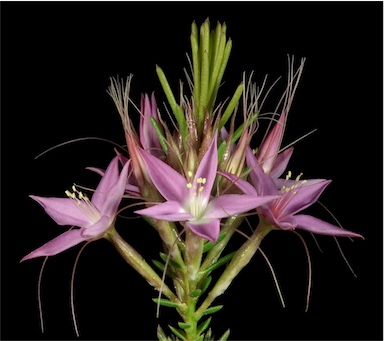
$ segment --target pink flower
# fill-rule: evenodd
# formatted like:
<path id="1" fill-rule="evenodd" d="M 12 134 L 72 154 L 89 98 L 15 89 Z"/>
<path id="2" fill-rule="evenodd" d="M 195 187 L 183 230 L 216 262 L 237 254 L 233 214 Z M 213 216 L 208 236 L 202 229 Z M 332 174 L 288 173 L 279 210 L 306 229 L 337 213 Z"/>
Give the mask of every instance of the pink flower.
<path id="1" fill-rule="evenodd" d="M 276 198 L 276 195 L 271 196 L 247 195 L 232 194 L 222 195 L 212 198 L 211 193 L 216 176 L 218 160 L 217 149 L 217 134 L 215 134 L 211 144 L 201 161 L 195 173 L 189 172 L 185 177 L 172 168 L 164 162 L 150 154 L 146 151 L 139 149 L 140 154 L 146 164 L 149 175 L 154 185 L 166 200 L 164 203 L 157 204 L 148 208 L 136 211 L 136 213 L 160 220 L 185 222 L 188 227 L 197 235 L 210 241 L 215 242 L 219 236 L 220 230 L 220 219 L 248 211 L 256 207 Z"/>
<path id="2" fill-rule="evenodd" d="M 76 227 L 65 232 L 23 257 L 21 261 L 42 256 L 52 256 L 64 251 L 84 241 L 95 240 L 102 238 L 107 231 L 112 227 L 116 218 L 117 210 L 126 188 L 129 162 L 125 164 L 119 175 L 119 156 L 116 156 L 110 163 L 94 193 L 91 200 L 73 186 L 73 192 L 65 191 L 69 198 L 49 198 L 30 195 L 30 197 L 38 202 L 52 219 L 60 225 L 67 225 Z"/>

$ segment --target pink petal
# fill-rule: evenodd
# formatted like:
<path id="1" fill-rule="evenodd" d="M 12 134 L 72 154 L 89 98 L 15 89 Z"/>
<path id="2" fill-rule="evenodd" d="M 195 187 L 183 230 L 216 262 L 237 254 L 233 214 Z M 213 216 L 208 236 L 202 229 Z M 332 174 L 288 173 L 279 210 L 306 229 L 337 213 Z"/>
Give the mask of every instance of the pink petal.
<path id="1" fill-rule="evenodd" d="M 218 238 L 220 231 L 220 221 L 217 219 L 211 219 L 207 222 L 202 223 L 186 222 L 186 223 L 193 233 L 200 237 L 208 240 L 212 242 L 216 242 Z"/>
<path id="2" fill-rule="evenodd" d="M 62 225 L 76 226 L 83 227 L 87 227 L 91 225 L 91 223 L 88 218 L 72 199 L 66 198 L 49 198 L 30 195 L 30 197 L 36 201 L 44 208 L 46 212 L 57 224 Z"/>
<path id="3" fill-rule="evenodd" d="M 186 212 L 180 204 L 179 202 L 175 201 L 168 201 L 163 203 L 157 204 L 148 208 L 143 209 L 135 211 L 135 213 L 147 216 L 156 219 L 168 221 L 184 221 L 194 218 L 191 214 Z"/>
<path id="4" fill-rule="evenodd" d="M 123 168 L 118 178 L 116 183 L 110 188 L 108 193 L 106 193 L 104 203 L 103 201 L 103 206 L 101 206 L 99 210 L 101 215 L 105 215 L 109 217 L 113 217 L 116 213 L 125 191 L 127 183 L 128 171 L 129 163 L 126 163 Z M 107 174 L 107 171 L 104 176 L 104 178 Z"/>
<path id="5" fill-rule="evenodd" d="M 143 149 L 139 148 L 137 149 L 144 160 L 147 167 L 147 170 L 152 181 L 158 190 L 166 200 L 174 201 L 183 202 L 188 195 L 187 181 L 184 176 L 183 176 L 167 164 Z"/>
<path id="6" fill-rule="evenodd" d="M 258 162 L 257 158 L 253 154 L 251 148 L 247 147 L 246 154 L 247 165 L 251 167 L 252 169 L 250 173 L 250 177 L 254 186 L 256 190 L 259 195 L 276 195 L 278 192 L 277 188 L 273 180 L 270 175 L 265 173 L 263 169 Z"/>
<path id="7" fill-rule="evenodd" d="M 294 148 L 292 147 L 290 148 L 289 148 L 283 152 L 278 154 L 275 161 L 273 166 L 270 172 L 270 176 L 275 179 L 279 178 L 285 171 L 287 167 L 289 161 L 292 155 Z"/>
<path id="8" fill-rule="evenodd" d="M 240 213 L 244 213 L 255 208 L 273 200 L 279 197 L 277 196 L 265 196 L 245 195 L 229 194 L 227 195 L 222 195 L 213 199 L 208 205 L 207 212 L 204 216 L 204 218 L 222 218 L 232 216 Z"/>
<path id="9" fill-rule="evenodd" d="M 210 146 L 203 157 L 196 171 L 195 177 L 195 181 L 200 178 L 205 178 L 206 180 L 204 187 L 205 188 L 204 193 L 204 198 L 209 199 L 217 171 L 218 158 L 217 149 L 217 134 L 216 132 Z"/>
<path id="10" fill-rule="evenodd" d="M 286 113 L 287 112 L 283 111 L 278 121 L 271 130 L 265 139 L 262 143 L 257 153 L 257 159 L 263 169 L 265 173 L 270 173 L 273 167 L 280 148 L 283 136 L 285 126 L 286 122 Z"/>
<path id="11" fill-rule="evenodd" d="M 362 235 L 352 232 L 331 224 L 319 219 L 309 215 L 294 215 L 297 224 L 297 228 L 311 232 L 317 234 L 327 235 L 339 237 L 351 237 L 364 238 Z"/>
<path id="12" fill-rule="evenodd" d="M 21 261 L 38 257 L 43 256 L 52 256 L 62 252 L 86 240 L 81 236 L 82 229 L 72 229 L 65 232 L 58 236 L 37 249 L 33 251 L 21 259 Z"/>
<path id="13" fill-rule="evenodd" d="M 247 181 L 240 178 L 234 174 L 226 172 L 222 172 L 220 171 L 217 173 L 225 177 L 229 180 L 241 191 L 245 194 L 252 195 L 257 195 L 257 192 L 255 188 Z"/>
<path id="14" fill-rule="evenodd" d="M 111 225 L 113 222 L 110 217 L 106 216 L 102 216 L 98 222 L 91 226 L 82 230 L 82 237 L 88 240 L 89 239 L 100 238 L 110 229 Z"/>
<path id="15" fill-rule="evenodd" d="M 332 181 L 328 180 L 317 179 L 311 181 L 309 185 L 306 183 L 303 184 L 296 189 L 291 190 L 282 196 L 288 196 L 289 201 L 282 211 L 279 215 L 282 219 L 286 216 L 292 215 L 308 207 L 317 201 L 317 200 L 326 187 Z M 293 190 L 296 194 L 291 193 Z M 300 184 L 300 180 L 298 183 Z"/>
<path id="16" fill-rule="evenodd" d="M 95 207 L 100 211 L 102 206 L 104 206 L 105 202 L 109 200 L 111 193 L 111 189 L 115 184 L 118 180 L 119 174 L 119 157 L 117 156 L 112 159 L 112 160 L 100 181 L 93 195 L 91 200 Z"/>

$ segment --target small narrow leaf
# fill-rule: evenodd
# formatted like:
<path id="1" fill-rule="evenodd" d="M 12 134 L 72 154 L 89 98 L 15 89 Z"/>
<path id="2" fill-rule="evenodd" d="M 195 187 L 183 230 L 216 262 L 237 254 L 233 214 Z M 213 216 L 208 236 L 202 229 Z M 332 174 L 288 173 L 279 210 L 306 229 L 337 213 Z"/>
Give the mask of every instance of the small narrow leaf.
<path id="1" fill-rule="evenodd" d="M 171 266 L 175 268 L 182 269 L 182 266 L 181 265 L 170 258 L 168 259 L 168 255 L 162 252 L 160 252 L 160 256 L 163 261 L 166 262 L 167 262 L 167 258 L 170 266 Z"/>
<path id="2" fill-rule="evenodd" d="M 166 155 L 167 153 L 168 155 L 168 145 L 165 137 L 164 132 L 161 126 L 155 118 L 151 116 L 150 119 L 151 124 L 154 129 L 154 130 L 162 148 Z"/>
<path id="3" fill-rule="evenodd" d="M 244 86 L 242 82 L 237 88 L 228 105 L 221 118 L 219 122 L 218 128 L 219 132 L 221 129 L 226 123 L 231 116 L 235 108 L 239 101 L 244 89 Z"/>
<path id="4" fill-rule="evenodd" d="M 210 273 L 210 272 L 227 263 L 231 260 L 234 255 L 236 251 L 233 252 L 219 259 L 205 270 L 204 272 L 206 273 Z"/>
<path id="5" fill-rule="evenodd" d="M 225 238 L 226 234 L 227 233 L 221 233 L 218 238 L 216 242 L 215 243 L 209 242 L 207 242 L 204 246 L 203 251 L 204 253 L 211 250 L 213 246 L 217 245 L 219 243 Z"/>
<path id="6" fill-rule="evenodd" d="M 175 308 L 179 308 L 180 306 L 179 304 L 171 301 L 167 299 L 162 299 L 154 298 L 152 299 L 157 305 L 158 303 L 162 306 L 170 307 Z"/>
<path id="7" fill-rule="evenodd" d="M 223 305 L 217 305 L 219 306 L 214 306 L 207 309 L 202 313 L 202 316 L 212 314 L 222 309 Z"/>
<path id="8" fill-rule="evenodd" d="M 163 330 L 160 326 L 161 325 L 158 325 L 157 330 L 157 336 L 159 341 L 168 341 L 168 339 Z"/>
<path id="9" fill-rule="evenodd" d="M 199 325 L 197 329 L 197 334 L 200 334 L 204 332 L 208 327 L 211 321 L 212 317 L 209 317 L 209 318 Z"/>
<path id="10" fill-rule="evenodd" d="M 196 298 L 194 297 L 198 297 L 200 296 L 202 292 L 201 289 L 197 289 L 193 291 L 188 295 L 191 297 Z"/>
<path id="11" fill-rule="evenodd" d="M 185 341 L 187 341 L 185 334 L 182 330 L 179 330 L 169 325 L 169 327 L 174 334 L 182 340 Z"/>
<path id="12" fill-rule="evenodd" d="M 187 329 L 191 327 L 191 325 L 187 323 L 182 322 L 178 322 L 179 327 L 182 329 Z"/>
<path id="13" fill-rule="evenodd" d="M 230 329 L 228 329 L 218 341 L 227 341 L 230 333 Z"/>
<path id="14" fill-rule="evenodd" d="M 203 285 L 202 283 L 200 290 L 201 288 L 201 292 L 202 294 L 206 291 L 210 284 L 212 280 L 212 278 L 213 277 L 209 276 L 204 280 Z"/>

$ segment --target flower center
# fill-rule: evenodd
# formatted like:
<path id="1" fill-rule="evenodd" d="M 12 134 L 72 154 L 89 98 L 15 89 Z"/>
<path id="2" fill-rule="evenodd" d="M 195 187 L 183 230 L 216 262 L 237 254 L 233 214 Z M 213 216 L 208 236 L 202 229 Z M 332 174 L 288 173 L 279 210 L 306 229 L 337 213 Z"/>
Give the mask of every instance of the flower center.
<path id="1" fill-rule="evenodd" d="M 275 201 L 272 209 L 275 214 L 276 217 L 279 217 L 281 213 L 282 213 L 284 209 L 291 201 L 300 189 L 301 186 L 307 182 L 307 180 L 304 180 L 300 181 L 300 179 L 303 174 L 304 173 L 301 173 L 297 176 L 295 180 L 290 180 L 292 176 L 292 172 L 288 170 L 284 184 L 281 188 L 280 191 L 280 198 L 279 198 Z M 290 186 L 286 186 L 288 182 L 289 180 L 291 184 Z"/>
<path id="2" fill-rule="evenodd" d="M 189 213 L 193 215 L 196 220 L 200 219 L 203 215 L 208 203 L 208 201 L 204 193 L 205 188 L 204 185 L 206 182 L 206 178 L 199 177 L 201 178 L 194 179 L 193 183 L 191 182 L 187 182 L 187 187 L 190 191 L 189 199 L 187 205 L 189 208 Z M 191 177 L 191 172 L 188 172 L 188 176 Z"/>
<path id="3" fill-rule="evenodd" d="M 101 217 L 99 212 L 95 206 L 92 203 L 89 198 L 80 191 L 79 192 L 73 184 L 72 189 L 72 193 L 68 190 L 65 191 L 65 193 L 76 205 L 87 217 L 92 224 L 96 223 Z"/>

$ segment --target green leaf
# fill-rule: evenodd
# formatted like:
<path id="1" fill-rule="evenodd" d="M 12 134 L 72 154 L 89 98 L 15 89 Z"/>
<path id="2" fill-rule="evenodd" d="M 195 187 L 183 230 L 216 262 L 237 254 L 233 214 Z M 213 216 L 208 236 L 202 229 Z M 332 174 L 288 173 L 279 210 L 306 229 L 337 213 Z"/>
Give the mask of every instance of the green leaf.
<path id="1" fill-rule="evenodd" d="M 227 341 L 230 333 L 230 329 L 228 329 L 218 341 Z"/>
<path id="2" fill-rule="evenodd" d="M 202 316 L 215 313 L 216 312 L 222 309 L 223 305 L 217 305 L 219 306 L 214 306 L 207 309 L 202 313 Z"/>
<path id="3" fill-rule="evenodd" d="M 205 270 L 204 271 L 205 273 L 209 273 L 214 270 L 223 265 L 227 263 L 231 260 L 234 255 L 236 251 L 233 252 L 219 259 Z"/>
<path id="4" fill-rule="evenodd" d="M 221 129 L 226 123 L 231 116 L 235 108 L 239 101 L 244 89 L 244 86 L 242 82 L 237 88 L 221 118 L 219 122 L 218 129 L 219 132 Z"/>
<path id="5" fill-rule="evenodd" d="M 166 77 L 162 69 L 158 66 L 156 66 L 156 71 L 164 92 L 166 96 L 172 111 L 177 121 L 183 140 L 184 142 L 186 137 L 187 131 L 186 122 L 184 113 L 181 108 L 177 103 L 174 96 Z"/>
<path id="6" fill-rule="evenodd" d="M 197 289 L 193 291 L 188 295 L 191 297 L 196 298 L 194 297 L 199 297 L 201 295 L 202 291 L 201 289 Z"/>
<path id="7" fill-rule="evenodd" d="M 225 238 L 226 234 L 227 233 L 221 233 L 218 238 L 216 242 L 215 243 L 209 242 L 205 243 L 203 250 L 204 253 L 210 251 L 213 247 L 219 243 Z"/>
<path id="8" fill-rule="evenodd" d="M 183 267 L 178 263 L 173 260 L 169 257 L 168 256 L 168 255 L 162 252 L 159 253 L 161 258 L 164 262 L 167 262 L 167 258 L 168 260 L 169 265 L 175 268 L 182 269 Z"/>
<path id="9" fill-rule="evenodd" d="M 206 291 L 210 284 L 212 280 L 212 277 L 210 276 L 208 276 L 204 281 L 202 284 L 200 290 L 201 288 L 201 292 L 202 294 Z"/>
<path id="10" fill-rule="evenodd" d="M 161 325 L 158 325 L 157 330 L 157 336 L 159 341 L 166 341 L 170 340 L 168 338 L 161 327 L 159 326 Z"/>
<path id="11" fill-rule="evenodd" d="M 211 321 L 212 317 L 209 317 L 209 318 L 199 325 L 197 329 L 197 333 L 198 335 L 204 332 L 208 327 Z"/>
<path id="12" fill-rule="evenodd" d="M 162 306 L 170 307 L 175 308 L 179 308 L 180 306 L 179 304 L 171 301 L 167 299 L 163 299 L 153 298 L 152 299 L 156 304 L 158 303 Z"/>
<path id="13" fill-rule="evenodd" d="M 151 115 L 150 120 L 151 124 L 154 129 L 155 132 L 162 148 L 166 155 L 167 153 L 168 155 L 168 145 L 165 137 L 164 132 L 161 126 L 157 120 L 153 117 Z"/>
<path id="14" fill-rule="evenodd" d="M 182 340 L 185 341 L 187 341 L 185 334 L 182 330 L 177 329 L 169 325 L 169 327 L 174 334 Z"/>
<path id="15" fill-rule="evenodd" d="M 178 322 L 179 327 L 182 329 L 187 329 L 191 327 L 191 325 L 187 323 L 182 322 Z"/>

